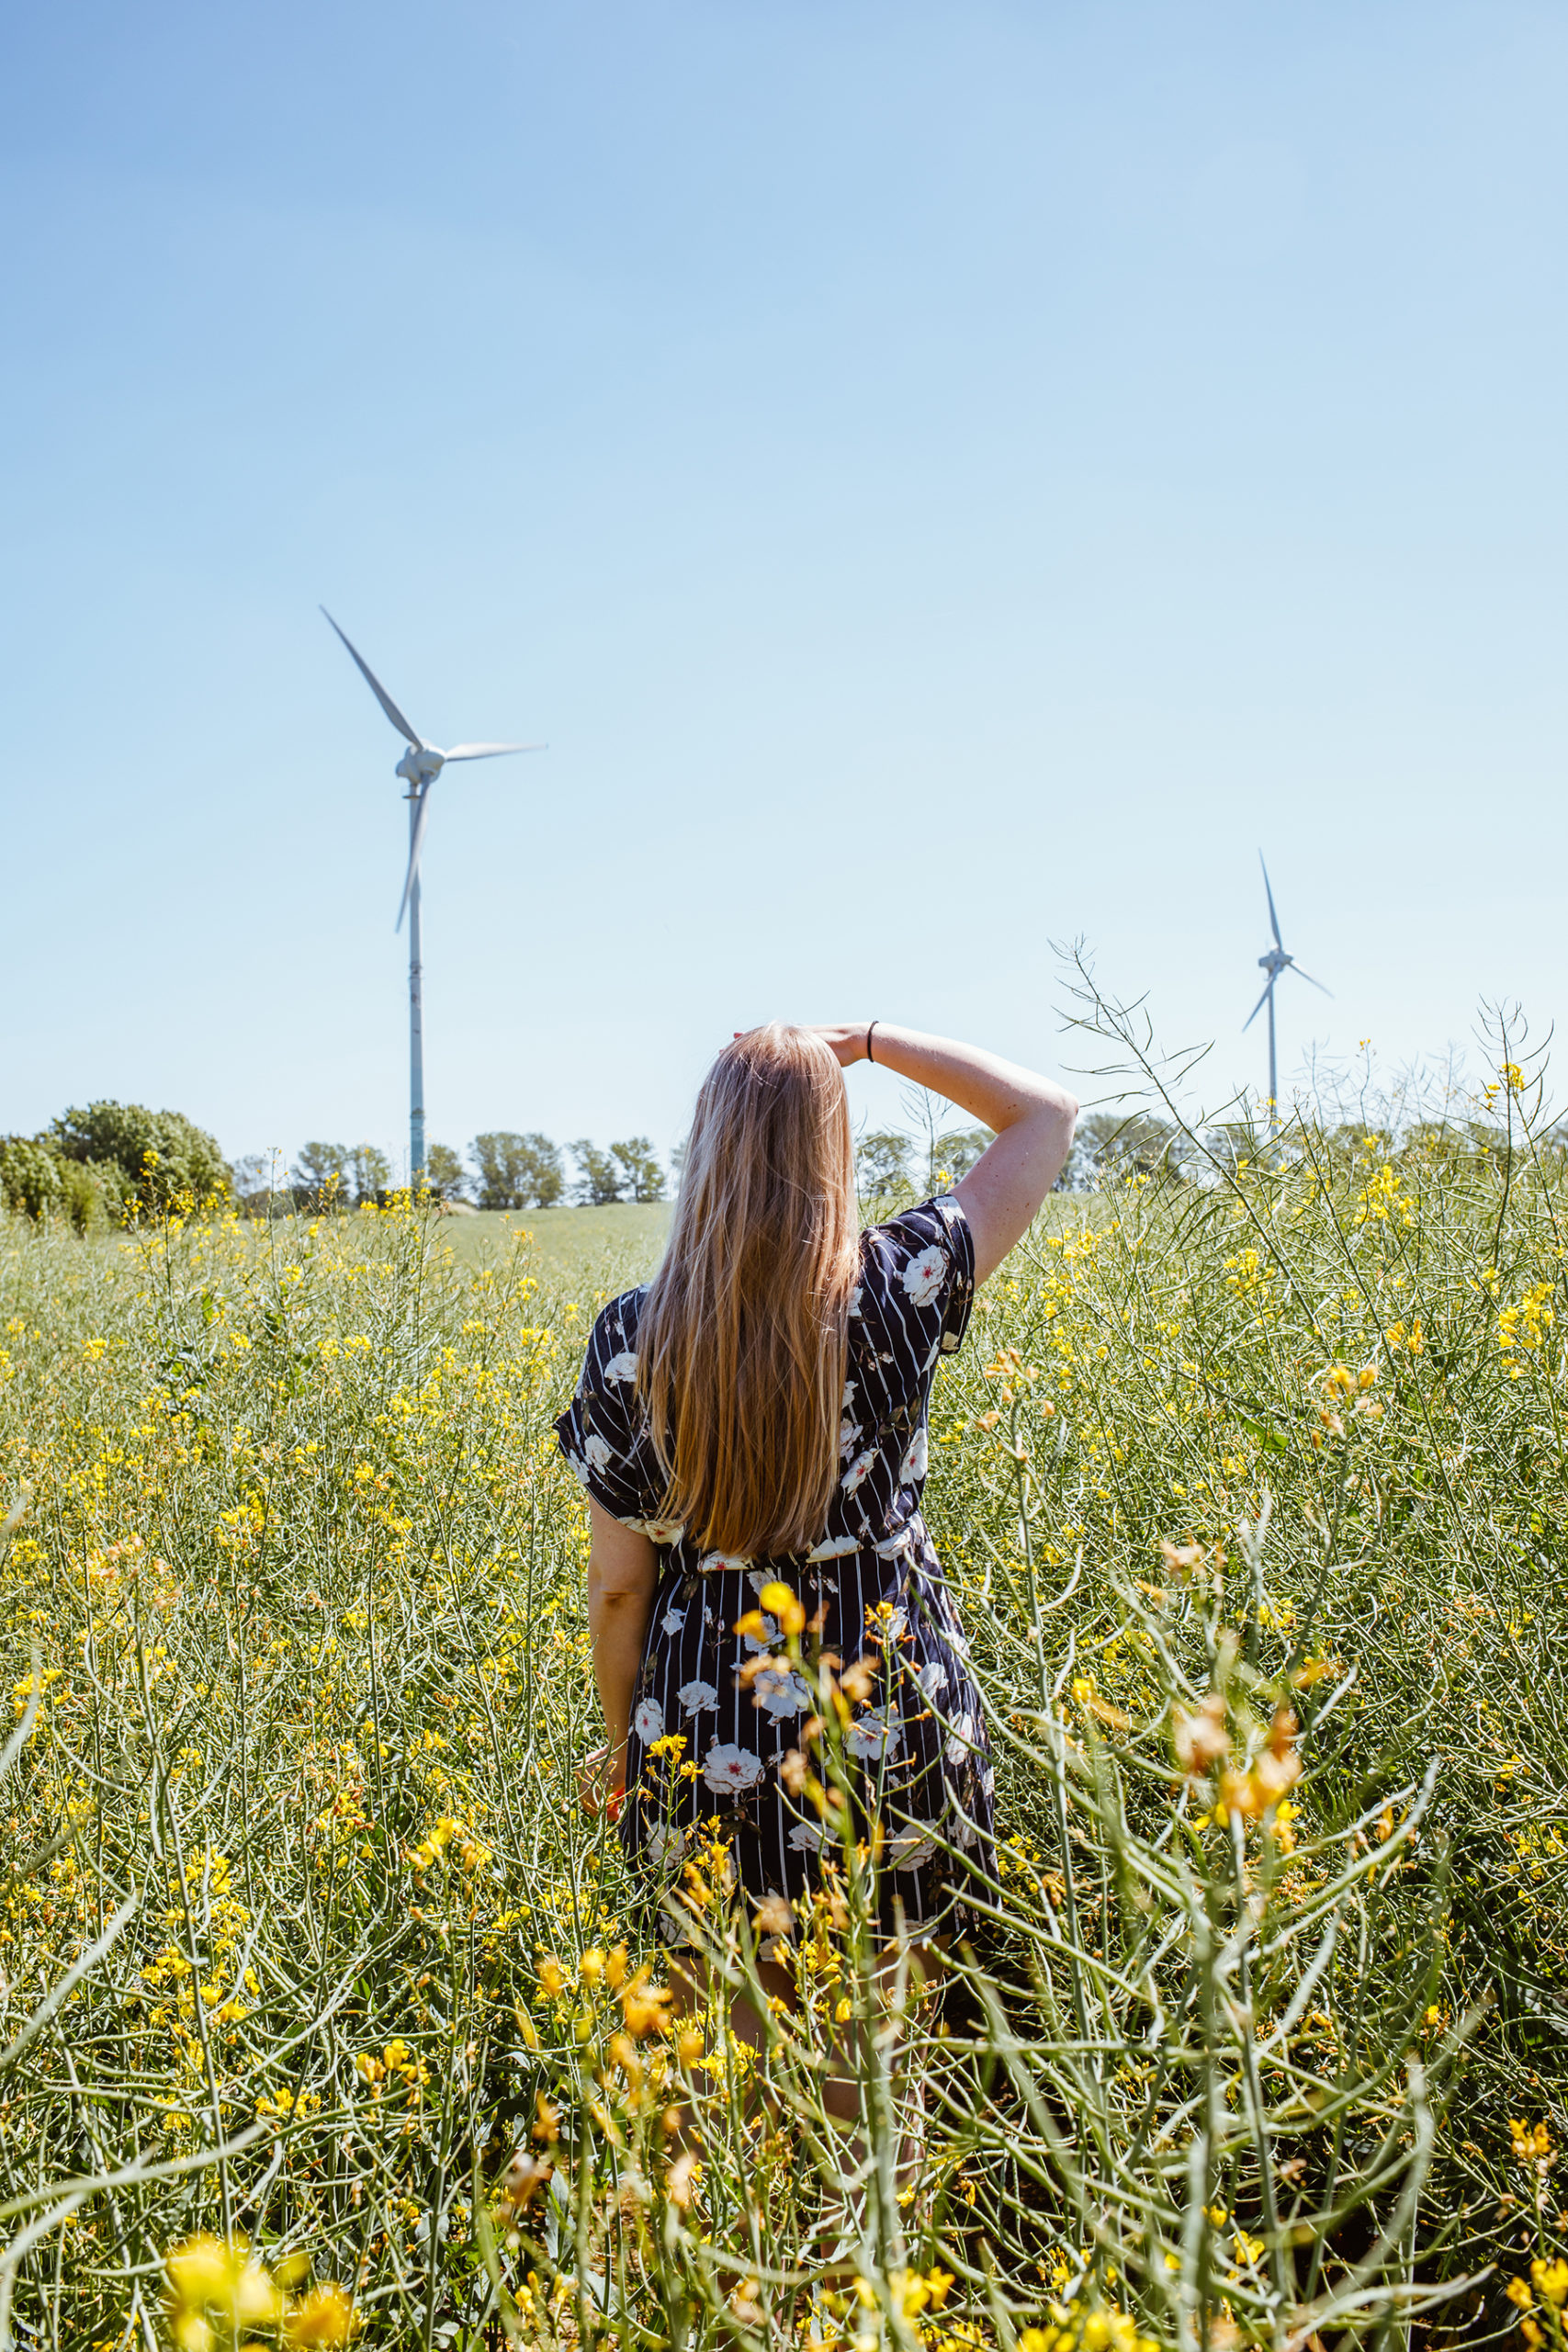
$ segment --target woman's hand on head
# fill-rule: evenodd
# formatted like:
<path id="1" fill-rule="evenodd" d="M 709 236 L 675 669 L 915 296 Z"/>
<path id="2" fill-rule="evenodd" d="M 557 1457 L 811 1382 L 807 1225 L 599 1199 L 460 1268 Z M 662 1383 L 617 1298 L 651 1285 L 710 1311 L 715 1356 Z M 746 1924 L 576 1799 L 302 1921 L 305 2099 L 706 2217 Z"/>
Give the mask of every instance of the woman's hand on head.
<path id="1" fill-rule="evenodd" d="M 869 1023 L 814 1025 L 809 1032 L 823 1039 L 843 1068 L 867 1058 L 866 1046 Z"/>

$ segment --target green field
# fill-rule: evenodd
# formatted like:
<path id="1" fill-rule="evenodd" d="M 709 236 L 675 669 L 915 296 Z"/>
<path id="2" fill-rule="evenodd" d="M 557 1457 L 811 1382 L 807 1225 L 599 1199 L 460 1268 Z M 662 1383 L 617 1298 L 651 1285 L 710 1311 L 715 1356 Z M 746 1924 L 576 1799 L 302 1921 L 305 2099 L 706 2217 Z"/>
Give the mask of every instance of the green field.
<path id="1" fill-rule="evenodd" d="M 987 1694 L 1002 1845 L 986 1931 L 935 1987 L 890 1988 L 874 1972 L 869 1853 L 850 1833 L 837 1678 L 796 1642 L 821 1724 L 811 1757 L 833 1867 L 799 1930 L 795 2006 L 773 2011 L 761 2069 L 716 2009 L 675 2030 L 613 1838 L 577 1805 L 574 1765 L 596 1736 L 582 1606 L 584 1508 L 550 1441 L 597 1296 L 647 1272 L 666 1210 L 566 1211 L 512 1222 L 396 1213 L 261 1226 L 189 1219 L 104 1245 L 13 1221 L 0 1227 L 0 1475 L 16 1508 L 0 1559 L 0 1621 L 16 1736 L 0 1779 L 0 2340 L 60 2347 L 343 2342 L 403 2346 L 998 2347 L 1502 2344 L 1560 2341 L 1568 2259 L 1552 2172 L 1568 2114 L 1568 1719 L 1556 1665 L 1567 1638 L 1563 1171 L 1507 1091 L 1489 1124 L 1384 1138 L 1306 1132 L 1209 1189 L 1137 1180 L 1092 1204 L 1059 1200 L 978 1301 L 968 1343 L 938 1376 L 927 1507 Z M 755 1982 L 753 1924 L 728 1906 L 718 1816 L 681 1883 L 733 1982 Z M 828 2118 L 823 2081 L 848 2074 L 862 2107 L 858 2139 Z M 851 2175 L 851 2278 L 820 2277 Z"/>
<path id="2" fill-rule="evenodd" d="M 464 1262 L 477 1265 L 514 1246 L 520 1234 L 531 1237 L 542 1261 L 563 1278 L 596 1284 L 599 1274 L 631 1267 L 639 1274 L 656 1263 L 672 1215 L 671 1203 L 638 1204 L 625 1203 L 598 1207 L 574 1206 L 512 1213 L 479 1211 L 451 1215 L 442 1220 L 442 1231 Z"/>

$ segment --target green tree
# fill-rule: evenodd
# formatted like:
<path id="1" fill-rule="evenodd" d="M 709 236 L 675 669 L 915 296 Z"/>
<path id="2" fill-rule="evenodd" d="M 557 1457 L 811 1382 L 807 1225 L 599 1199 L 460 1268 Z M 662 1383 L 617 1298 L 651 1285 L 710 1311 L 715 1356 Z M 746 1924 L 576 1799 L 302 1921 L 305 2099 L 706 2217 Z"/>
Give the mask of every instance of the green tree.
<path id="1" fill-rule="evenodd" d="M 965 1129 L 954 1129 L 937 1136 L 931 1148 L 928 1181 L 933 1192 L 944 1186 L 949 1189 L 955 1187 L 975 1165 L 994 1139 L 994 1132 L 982 1125 Z"/>
<path id="2" fill-rule="evenodd" d="M 468 1150 L 478 1170 L 480 1207 L 502 1210 L 552 1206 L 559 1201 L 566 1184 L 560 1149 L 550 1138 L 536 1131 L 524 1134 L 498 1130 L 474 1137 Z"/>
<path id="3" fill-rule="evenodd" d="M 363 1205 L 373 1201 L 391 1186 L 391 1165 L 385 1154 L 373 1145 L 362 1143 L 353 1148 L 348 1157 L 348 1172 L 352 1182 L 355 1205 Z"/>
<path id="4" fill-rule="evenodd" d="M 230 1191 L 230 1170 L 215 1138 L 177 1112 L 148 1110 L 145 1106 L 101 1101 L 82 1108 L 70 1108 L 52 1123 L 51 1139 L 62 1159 L 82 1165 L 113 1165 L 147 1206 L 161 1208 L 181 1193 L 203 1200 Z"/>
<path id="5" fill-rule="evenodd" d="M 579 1139 L 568 1147 L 578 1163 L 579 1174 L 573 1189 L 576 1200 L 581 1204 L 603 1205 L 618 1201 L 623 1195 L 624 1178 L 622 1170 L 611 1154 L 602 1150 L 589 1139 Z"/>
<path id="6" fill-rule="evenodd" d="M 96 1232 L 121 1226 L 132 1201 L 142 1198 L 122 1169 L 115 1162 L 62 1161 L 62 1205 L 73 1227 L 80 1232 Z"/>
<path id="7" fill-rule="evenodd" d="M 319 1140 L 308 1141 L 301 1150 L 292 1172 L 293 1184 L 318 1203 L 329 1202 L 340 1207 L 348 1204 L 351 1156 L 346 1147 Z"/>
<path id="8" fill-rule="evenodd" d="M 13 1136 L 0 1138 L 0 1198 L 6 1207 L 37 1219 L 63 1204 L 62 1165 L 60 1156 L 44 1139 Z"/>
<path id="9" fill-rule="evenodd" d="M 664 1173 L 649 1137 L 639 1136 L 611 1144 L 611 1156 L 621 1167 L 625 1185 L 635 1202 L 657 1202 L 664 1197 Z"/>
<path id="10" fill-rule="evenodd" d="M 461 1158 L 451 1147 L 437 1143 L 429 1147 L 426 1159 L 425 1176 L 427 1189 L 438 1199 L 450 1202 L 464 1197 L 468 1178 Z"/>
<path id="11" fill-rule="evenodd" d="M 1105 1109 L 1080 1120 L 1061 1182 L 1061 1190 L 1087 1190 L 1139 1173 L 1166 1182 L 1184 1182 L 1187 1172 L 1182 1160 L 1182 1138 L 1178 1129 L 1141 1113 L 1125 1114 Z"/>
<path id="12" fill-rule="evenodd" d="M 914 1147 L 909 1136 L 894 1131 L 875 1131 L 863 1137 L 857 1155 L 857 1186 L 863 1201 L 877 1203 L 909 1188 L 909 1165 Z"/>

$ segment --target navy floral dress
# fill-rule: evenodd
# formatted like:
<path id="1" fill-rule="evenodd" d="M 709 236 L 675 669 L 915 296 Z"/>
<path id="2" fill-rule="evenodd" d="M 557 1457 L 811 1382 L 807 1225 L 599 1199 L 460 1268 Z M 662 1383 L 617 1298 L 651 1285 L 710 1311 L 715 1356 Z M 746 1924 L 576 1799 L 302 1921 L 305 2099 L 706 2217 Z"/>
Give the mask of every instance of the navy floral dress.
<path id="1" fill-rule="evenodd" d="M 837 1838 L 806 1801 L 791 1795 L 779 1770 L 813 1708 L 807 1682 L 781 1666 L 740 1679 L 747 1661 L 777 1647 L 773 1619 L 762 1618 L 761 1637 L 735 1630 L 775 1577 L 797 1592 L 808 1623 L 822 1611 L 821 1646 L 849 1664 L 865 1656 L 878 1670 L 846 1736 L 859 1775 L 858 1804 L 882 1826 L 878 1904 L 885 1932 L 926 1935 L 963 1930 L 965 1891 L 991 1874 L 993 1771 L 965 1640 L 919 1509 L 928 1465 L 928 1408 L 938 1363 L 961 1344 L 973 1300 L 974 1242 L 960 1203 L 944 1194 L 862 1234 L 860 1282 L 852 1298 L 839 1484 L 822 1538 L 807 1555 L 762 1562 L 700 1553 L 682 1529 L 658 1517 L 665 1483 L 634 1393 L 641 1289 L 616 1297 L 597 1317 L 573 1403 L 555 1426 L 565 1458 L 588 1492 L 612 1515 L 651 1538 L 658 1551 L 659 1581 L 635 1695 L 621 1838 L 652 1907 L 680 1888 L 683 1864 L 700 1838 L 716 1833 L 727 1840 L 739 1885 L 754 1903 L 772 1894 L 793 1902 L 814 1881 L 814 1857 Z M 665 1906 L 660 1927 L 668 1942 L 685 1940 L 678 1912 Z M 677 1734 L 684 1748 L 649 1750 Z"/>

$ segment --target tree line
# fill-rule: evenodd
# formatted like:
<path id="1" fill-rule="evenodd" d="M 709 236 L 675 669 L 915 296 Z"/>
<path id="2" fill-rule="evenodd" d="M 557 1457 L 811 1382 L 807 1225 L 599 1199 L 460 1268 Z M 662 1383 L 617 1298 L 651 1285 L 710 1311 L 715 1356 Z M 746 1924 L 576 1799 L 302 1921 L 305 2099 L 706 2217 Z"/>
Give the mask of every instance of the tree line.
<path id="1" fill-rule="evenodd" d="M 450 1146 L 436 1142 L 427 1149 L 424 1180 L 429 1193 L 449 1204 L 464 1202 L 482 1209 L 513 1211 L 547 1208 L 564 1204 L 602 1205 L 620 1202 L 656 1202 L 665 1198 L 666 1172 L 649 1136 L 636 1136 L 613 1143 L 605 1149 L 586 1137 L 562 1148 L 542 1133 L 495 1130 L 471 1140 L 467 1159 Z M 383 1201 L 393 1185 L 390 1162 L 377 1147 L 311 1140 L 301 1148 L 283 1185 L 276 1184 L 265 1156 L 251 1155 L 234 1163 L 234 1189 L 239 1199 L 257 1203 L 286 1190 L 311 1204 L 361 1206 Z"/>
<path id="2" fill-rule="evenodd" d="M 134 1210 L 160 1213 L 175 1203 L 228 1195 L 245 1209 L 356 1207 L 385 1201 L 394 1182 L 390 1161 L 377 1146 L 310 1141 L 285 1174 L 263 1154 L 243 1157 L 230 1168 L 215 1137 L 179 1113 L 103 1101 L 67 1110 L 36 1136 L 0 1135 L 0 1206 L 37 1218 L 62 1216 L 82 1231 L 118 1226 Z M 505 1211 L 662 1201 L 681 1172 L 685 1145 L 677 1145 L 666 1170 L 648 1136 L 626 1137 L 604 1148 L 586 1137 L 562 1148 L 542 1133 L 493 1130 L 473 1137 L 465 1157 L 438 1142 L 427 1155 L 427 1190 L 443 1202 Z M 1057 1189 L 1090 1191 L 1138 1175 L 1169 1186 L 1210 1182 L 1217 1164 L 1233 1166 L 1270 1148 L 1257 1128 L 1240 1123 L 1206 1129 L 1201 1138 L 1141 1111 L 1100 1110 L 1083 1117 Z M 857 1145 L 857 1182 L 863 1207 L 878 1215 L 960 1182 L 993 1137 L 978 1126 L 915 1137 L 894 1129 L 866 1133 Z M 1406 1152 L 1481 1156 L 1504 1168 L 1517 1147 L 1503 1125 L 1473 1120 L 1415 1122 L 1386 1129 L 1346 1121 L 1315 1129 L 1315 1147 L 1332 1157 Z M 1532 1149 L 1556 1170 L 1568 1165 L 1568 1123 L 1560 1122 L 1534 1136 Z"/>

